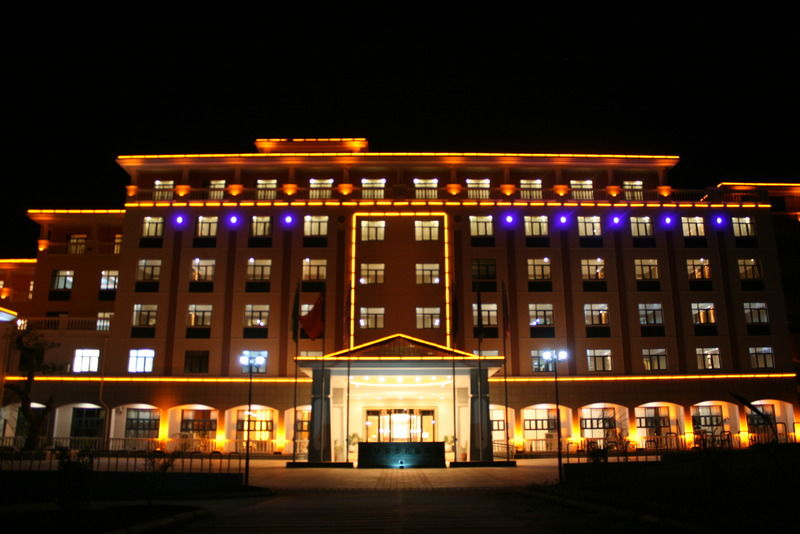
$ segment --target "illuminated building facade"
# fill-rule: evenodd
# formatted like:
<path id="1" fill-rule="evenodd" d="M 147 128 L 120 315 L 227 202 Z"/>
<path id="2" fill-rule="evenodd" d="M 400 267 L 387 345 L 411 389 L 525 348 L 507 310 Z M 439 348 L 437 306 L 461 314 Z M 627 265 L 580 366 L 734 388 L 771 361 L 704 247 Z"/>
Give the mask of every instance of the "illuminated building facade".
<path id="1" fill-rule="evenodd" d="M 757 187 L 731 184 L 704 191 L 675 191 L 666 182 L 677 156 L 640 155 L 368 152 L 365 139 L 259 139 L 256 153 L 122 156 L 117 161 L 131 176 L 124 210 L 29 210 L 42 230 L 37 261 L 8 260 L 0 272 L 16 273 L 8 306 L 19 312 L 21 328 L 44 333 L 60 342 L 46 357 L 59 371 L 41 376 L 35 391 L 41 402 L 52 394 L 57 404 L 48 436 L 56 443 L 122 449 L 153 448 L 241 451 L 249 431 L 252 451 L 320 460 L 354 460 L 354 441 L 445 441 L 451 459 L 490 459 L 511 443 L 520 453 L 554 451 L 558 409 L 566 447 L 581 448 L 588 443 L 661 449 L 698 445 L 741 446 L 768 439 L 794 440 L 799 413 L 790 337 L 768 194 Z M 3 437 L 13 444 L 20 425 L 12 398 L 3 408 Z M 568 358 L 559 364 L 560 407 L 555 405 L 551 355 L 563 351 Z M 13 356 L 4 370 L 6 382 L 20 379 Z M 247 424 L 247 388 L 252 370 L 254 404 Z M 736 400 L 731 392 L 761 408 L 764 418 Z M 295 308 L 304 326 L 296 327 Z"/>

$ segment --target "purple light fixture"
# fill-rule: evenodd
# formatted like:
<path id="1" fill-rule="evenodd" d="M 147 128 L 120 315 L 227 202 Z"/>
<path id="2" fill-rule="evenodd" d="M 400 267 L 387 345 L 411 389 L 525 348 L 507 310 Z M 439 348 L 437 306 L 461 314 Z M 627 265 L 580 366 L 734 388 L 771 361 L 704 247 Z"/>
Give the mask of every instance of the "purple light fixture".
<path id="1" fill-rule="evenodd" d="M 180 226 L 184 224 L 185 220 L 185 217 L 182 215 L 177 215 L 174 220 L 176 225 Z"/>
<path id="2" fill-rule="evenodd" d="M 506 215 L 505 218 L 505 222 L 508 224 L 512 224 L 514 221 L 514 217 L 511 215 Z"/>
<path id="3" fill-rule="evenodd" d="M 723 225 L 725 221 L 723 217 L 718 215 L 714 219 L 715 223 L 719 226 L 721 226 Z"/>
<path id="4" fill-rule="evenodd" d="M 291 225 L 293 223 L 293 219 L 294 220 L 292 215 L 285 215 L 283 219 L 285 224 L 287 225 Z"/>
<path id="5" fill-rule="evenodd" d="M 567 223 L 567 216 L 563 215 L 562 214 L 559 218 L 559 221 L 562 225 Z"/>

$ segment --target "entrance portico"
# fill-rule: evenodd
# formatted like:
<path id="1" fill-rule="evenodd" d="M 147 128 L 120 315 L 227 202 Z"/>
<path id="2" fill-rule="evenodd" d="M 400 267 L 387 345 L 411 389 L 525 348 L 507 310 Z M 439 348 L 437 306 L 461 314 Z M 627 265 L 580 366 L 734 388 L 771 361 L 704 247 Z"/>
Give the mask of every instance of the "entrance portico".
<path id="1" fill-rule="evenodd" d="M 489 411 L 488 377 L 500 370 L 503 356 L 482 357 L 401 334 L 396 334 L 348 349 L 322 356 L 297 357 L 298 369 L 312 377 L 311 417 L 308 456 L 310 462 L 353 461 L 357 459 L 357 442 L 393 443 L 444 442 L 447 458 L 455 461 L 476 460 L 491 461 L 493 452 Z"/>

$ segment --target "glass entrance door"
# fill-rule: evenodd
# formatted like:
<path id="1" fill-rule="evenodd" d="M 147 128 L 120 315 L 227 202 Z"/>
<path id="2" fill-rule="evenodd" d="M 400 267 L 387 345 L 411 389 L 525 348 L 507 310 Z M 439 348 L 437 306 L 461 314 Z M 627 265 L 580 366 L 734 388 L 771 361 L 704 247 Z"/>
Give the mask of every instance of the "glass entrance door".
<path id="1" fill-rule="evenodd" d="M 400 409 L 367 410 L 366 415 L 365 431 L 366 441 L 373 442 L 418 442 L 435 440 L 435 423 L 434 410 L 418 409 Z"/>

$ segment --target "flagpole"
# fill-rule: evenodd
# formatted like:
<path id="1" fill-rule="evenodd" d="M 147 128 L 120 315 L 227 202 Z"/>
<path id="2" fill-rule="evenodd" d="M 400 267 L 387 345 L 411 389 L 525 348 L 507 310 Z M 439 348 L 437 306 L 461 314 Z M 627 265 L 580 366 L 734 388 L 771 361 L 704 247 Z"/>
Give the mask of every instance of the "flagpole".
<path id="1" fill-rule="evenodd" d="M 301 288 L 301 282 L 298 280 L 293 311 L 294 318 L 293 331 L 293 335 L 295 343 L 294 372 L 294 379 L 293 404 L 294 408 L 293 429 L 293 442 L 292 463 L 296 462 L 297 448 L 298 411 L 297 400 L 298 367 L 299 345 L 299 296 Z"/>
<path id="2" fill-rule="evenodd" d="M 504 366 L 503 365 L 504 373 L 503 377 L 505 398 L 504 405 L 504 421 L 506 448 L 506 460 L 510 461 L 509 433 L 508 422 L 508 381 L 507 383 L 508 374 L 507 337 L 510 332 L 509 321 L 509 311 L 507 291 L 504 280 L 502 284 L 503 312 L 503 327 L 504 331 L 503 342 Z"/>
<path id="3" fill-rule="evenodd" d="M 478 374 L 477 381 L 478 407 L 479 443 L 479 460 L 483 462 L 484 456 L 483 412 L 482 384 L 482 352 L 483 328 L 482 305 L 480 286 L 478 284 L 477 299 L 478 329 Z"/>

